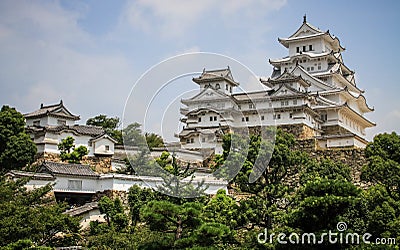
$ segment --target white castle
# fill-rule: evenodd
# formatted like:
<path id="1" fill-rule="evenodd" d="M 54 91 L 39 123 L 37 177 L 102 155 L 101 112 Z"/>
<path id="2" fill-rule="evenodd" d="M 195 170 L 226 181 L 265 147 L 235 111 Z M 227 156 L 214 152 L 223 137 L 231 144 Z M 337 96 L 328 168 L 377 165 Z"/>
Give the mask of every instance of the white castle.
<path id="1" fill-rule="evenodd" d="M 221 153 L 221 134 L 231 131 L 232 127 L 243 127 L 254 128 L 265 126 L 275 125 L 295 134 L 298 139 L 314 139 L 316 148 L 328 149 L 342 147 L 353 147 L 364 148 L 367 143 L 365 129 L 376 125 L 363 115 L 374 110 L 366 104 L 366 99 L 363 95 L 364 91 L 357 87 L 355 80 L 355 72 L 351 70 L 344 64 L 341 53 L 345 50 L 341 45 L 339 39 L 331 35 L 328 31 L 324 32 L 308 23 L 305 15 L 303 22 L 296 32 L 287 38 L 278 38 L 279 42 L 288 49 L 289 55 L 284 58 L 268 60 L 273 67 L 271 78 L 261 78 L 260 82 L 266 86 L 268 90 L 245 93 L 234 93 L 233 89 L 240 84 L 234 80 L 230 68 L 215 70 L 204 70 L 200 76 L 192 80 L 200 86 L 200 92 L 191 98 L 180 101 L 186 106 L 181 108 L 182 120 L 185 126 L 178 136 L 183 148 L 193 150 L 207 148 L 215 148 L 217 153 Z"/>

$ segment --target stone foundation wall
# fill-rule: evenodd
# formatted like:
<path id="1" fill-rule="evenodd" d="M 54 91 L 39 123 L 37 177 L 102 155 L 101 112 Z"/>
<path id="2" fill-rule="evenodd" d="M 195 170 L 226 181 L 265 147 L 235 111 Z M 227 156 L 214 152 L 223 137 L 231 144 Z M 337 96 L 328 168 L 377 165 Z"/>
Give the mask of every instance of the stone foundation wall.
<path id="1" fill-rule="evenodd" d="M 317 139 L 308 139 L 306 140 L 297 140 L 297 145 L 296 143 L 295 149 L 305 152 L 313 159 L 319 160 L 326 159 L 330 159 L 336 162 L 340 162 L 347 165 L 351 168 L 351 174 L 353 181 L 353 183 L 357 186 L 364 188 L 368 186 L 368 183 L 362 182 L 360 178 L 361 174 L 361 170 L 363 166 L 367 164 L 367 160 L 365 156 L 365 151 L 361 148 L 356 148 L 348 147 L 329 149 L 319 149 L 317 146 Z"/>
<path id="2" fill-rule="evenodd" d="M 331 135 L 348 134 L 349 132 L 349 131 L 338 125 L 333 125 L 335 126 L 325 126 L 323 132 L 324 130 L 324 135 Z"/>
<path id="3" fill-rule="evenodd" d="M 95 172 L 100 173 L 106 173 L 111 172 L 112 168 L 111 163 L 111 157 L 88 156 L 87 156 L 86 156 L 82 159 L 81 164 L 85 164 L 90 166 Z M 42 161 L 62 162 L 60 158 L 59 154 L 51 153 L 41 153 L 36 156 L 34 165 L 40 165 L 44 162 Z"/>
<path id="4" fill-rule="evenodd" d="M 312 128 L 306 125 L 300 124 L 296 124 L 292 125 L 278 125 L 278 128 L 280 128 L 284 131 L 293 134 L 298 140 L 309 139 L 314 138 L 317 134 L 317 132 Z"/>

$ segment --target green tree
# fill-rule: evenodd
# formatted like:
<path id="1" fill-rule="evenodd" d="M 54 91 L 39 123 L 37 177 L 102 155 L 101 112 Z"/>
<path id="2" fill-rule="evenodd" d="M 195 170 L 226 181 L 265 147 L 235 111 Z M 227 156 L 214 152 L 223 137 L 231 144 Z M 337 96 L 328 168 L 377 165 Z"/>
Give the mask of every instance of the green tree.
<path id="1" fill-rule="evenodd" d="M 100 212 L 105 214 L 105 217 L 107 221 L 107 223 L 110 228 L 114 228 L 117 232 L 120 232 L 127 228 L 129 222 L 128 218 L 124 212 L 124 209 L 122 205 L 121 200 L 117 198 L 113 200 L 112 200 L 106 196 L 104 196 L 99 200 L 98 204 Z"/>
<path id="2" fill-rule="evenodd" d="M 133 185 L 129 190 L 128 197 L 128 201 L 130 209 L 132 227 L 132 231 L 134 231 L 137 224 L 140 220 L 140 209 L 144 206 L 150 201 L 154 199 L 155 199 L 156 195 L 150 188 L 142 188 L 137 185 Z"/>
<path id="3" fill-rule="evenodd" d="M 58 148 L 60 151 L 60 157 L 62 161 L 67 161 L 70 163 L 80 163 L 80 162 L 84 156 L 88 154 L 88 149 L 84 146 L 75 147 L 74 142 L 74 138 L 70 136 L 69 136 L 64 139 L 63 138 L 59 144 L 58 143 Z"/>
<path id="4" fill-rule="evenodd" d="M 154 133 L 145 133 L 145 136 L 147 144 L 150 149 L 157 147 L 164 147 L 164 142 L 162 137 Z"/>
<path id="5" fill-rule="evenodd" d="M 30 240 L 38 245 L 55 246 L 59 246 L 67 242 L 72 245 L 76 244 L 80 238 L 78 233 L 79 229 L 79 218 L 75 218 L 68 215 L 63 214 L 66 208 L 65 204 L 58 204 L 48 195 L 52 188 L 50 185 L 29 191 L 23 186 L 27 183 L 27 180 L 10 181 L 0 177 L 0 246 L 4 246 L 8 244 L 22 240 Z M 63 236 L 57 236 L 61 232 Z"/>
<path id="6" fill-rule="evenodd" d="M 136 122 L 131 124 L 130 124 L 125 128 L 122 130 L 123 140 L 124 145 L 130 146 L 134 146 L 138 147 L 146 145 L 145 144 L 145 138 L 142 134 L 142 132 L 140 128 L 141 126 L 142 125 Z"/>
<path id="7" fill-rule="evenodd" d="M 175 240 L 178 240 L 186 236 L 201 224 L 200 213 L 201 215 L 202 204 L 195 202 L 187 202 L 181 205 L 175 204 L 169 201 L 164 200 L 160 201 L 154 200 L 148 203 L 143 207 L 141 211 L 142 219 L 149 225 L 151 230 L 174 234 Z"/>
<path id="8" fill-rule="evenodd" d="M 27 166 L 33 162 L 37 151 L 36 146 L 25 131 L 25 120 L 22 114 L 9 106 L 2 106 L 0 113 L 0 173 L 4 173 L 10 170 L 15 169 L 19 170 Z"/>
<path id="9" fill-rule="evenodd" d="M 395 200 L 400 200 L 400 137 L 394 132 L 390 134 L 385 133 L 375 136 L 373 142 L 368 144 L 365 150 L 365 155 L 368 161 L 367 165 L 363 167 L 362 174 L 362 179 L 376 184 L 380 184 L 385 187 L 388 194 Z"/>
<path id="10" fill-rule="evenodd" d="M 168 152 L 163 152 L 160 158 L 156 159 L 157 165 L 152 168 L 163 168 L 158 170 L 158 174 L 163 180 L 162 184 L 158 187 L 157 191 L 170 196 L 177 197 L 185 197 L 189 198 L 201 196 L 205 194 L 207 187 L 204 183 L 204 180 L 196 182 L 194 182 L 194 170 L 190 170 L 190 165 L 188 162 L 185 167 L 178 163 L 177 159 L 175 155 L 170 156 Z"/>
<path id="11" fill-rule="evenodd" d="M 217 191 L 217 194 L 211 199 L 208 202 L 203 208 L 202 216 L 204 221 L 209 222 L 219 223 L 227 226 L 232 229 L 235 229 L 237 226 L 237 214 L 238 206 L 235 200 L 231 197 L 227 195 L 225 190 L 222 189 Z"/>
<path id="12" fill-rule="evenodd" d="M 106 133 L 112 137 L 117 140 L 118 144 L 123 144 L 122 133 L 122 131 L 118 129 L 118 128 L 120 124 L 120 119 L 117 117 L 108 117 L 105 115 L 100 114 L 94 117 L 90 118 L 86 121 L 86 125 L 98 126 L 103 127 Z"/>
<path id="13" fill-rule="evenodd" d="M 287 180 L 294 177 L 308 160 L 307 155 L 294 149 L 296 142 L 294 136 L 279 129 L 276 132 L 275 140 L 270 139 L 274 132 L 268 129 L 264 132 L 269 140 L 263 140 L 261 135 L 251 135 L 249 143 L 250 144 L 246 160 L 241 170 L 232 182 L 240 191 L 251 195 L 248 199 L 241 201 L 241 207 L 251 209 L 245 210 L 240 209 L 238 217 L 239 225 L 244 226 L 248 223 L 252 228 L 256 226 L 263 228 L 273 228 L 273 222 L 279 225 L 279 220 L 287 211 L 292 199 L 296 184 L 288 182 Z M 251 175 L 260 176 L 255 182 L 250 183 Z"/>

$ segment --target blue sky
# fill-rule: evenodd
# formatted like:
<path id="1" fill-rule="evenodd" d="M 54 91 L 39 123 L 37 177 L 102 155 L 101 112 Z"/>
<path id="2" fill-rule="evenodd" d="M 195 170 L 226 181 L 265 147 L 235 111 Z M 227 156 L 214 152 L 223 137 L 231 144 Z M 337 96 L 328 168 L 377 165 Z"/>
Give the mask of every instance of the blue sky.
<path id="1" fill-rule="evenodd" d="M 400 84 L 397 76 L 400 38 L 400 31 L 397 25 L 400 21 L 400 1 L 363 1 L 283 0 L 181 1 L 177 0 L 119 1 L 93 0 L 39 1 L 1 0 L 0 5 L 0 103 L 14 106 L 23 113 L 37 109 L 41 104 L 57 103 L 61 98 L 73 113 L 81 115 L 83 124 L 88 118 L 101 113 L 121 117 L 128 94 L 134 84 L 146 70 L 169 57 L 188 52 L 210 52 L 222 54 L 236 59 L 248 67 L 258 76 L 269 76 L 273 68 L 268 63 L 268 58 L 279 58 L 287 55 L 286 49 L 277 42 L 277 38 L 290 36 L 301 24 L 303 15 L 307 14 L 308 22 L 337 36 L 346 50 L 343 57 L 348 67 L 356 71 L 357 85 L 364 90 L 369 105 L 375 107 L 375 112 L 367 116 L 378 126 L 368 131 L 368 138 L 379 132 L 400 131 Z M 153 124 L 145 127 L 148 131 L 160 132 L 161 122 L 153 120 Z M 176 123 L 163 126 L 173 130 L 177 130 L 179 114 L 176 114 Z M 186 84 L 192 88 L 198 87 L 187 78 Z M 162 134 L 170 140 L 172 134 L 177 131 L 170 131 L 170 135 Z"/>

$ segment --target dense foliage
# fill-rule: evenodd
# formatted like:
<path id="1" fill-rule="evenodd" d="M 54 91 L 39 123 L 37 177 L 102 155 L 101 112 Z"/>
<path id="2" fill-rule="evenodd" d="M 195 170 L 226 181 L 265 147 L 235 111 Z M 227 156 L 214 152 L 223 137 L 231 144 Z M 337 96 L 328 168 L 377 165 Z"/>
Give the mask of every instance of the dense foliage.
<path id="1" fill-rule="evenodd" d="M 78 147 L 75 147 L 74 142 L 75 141 L 73 137 L 69 136 L 64 139 L 60 140 L 62 141 L 58 144 L 58 150 L 60 150 L 60 157 L 62 161 L 67 161 L 70 163 L 80 163 L 80 162 L 84 156 L 88 154 L 88 148 L 82 145 Z"/>
<path id="2" fill-rule="evenodd" d="M 99 200 L 99 208 L 105 215 L 105 223 L 91 222 L 89 231 L 80 232 L 81 239 L 73 237 L 64 239 L 69 240 L 69 244 L 77 243 L 92 249 L 397 249 L 400 241 L 400 199 L 399 190 L 400 138 L 396 133 L 377 135 L 365 150 L 367 162 L 362 171 L 365 189 L 355 185 L 353 171 L 350 167 L 338 162 L 322 158 L 315 159 L 296 149 L 296 142 L 293 136 L 278 129 L 274 143 L 263 141 L 259 135 L 252 135 L 247 142 L 228 134 L 224 138 L 224 153 L 215 157 L 210 166 L 216 172 L 224 166 L 234 166 L 240 161 L 244 162 L 243 166 L 229 184 L 230 190 L 235 192 L 235 196 L 227 194 L 225 190 L 219 190 L 216 195 L 196 198 L 180 198 L 168 196 L 148 188 L 130 187 L 126 203 L 118 199 L 103 197 Z M 38 245 L 55 246 L 61 242 L 53 233 L 69 231 L 65 235 L 76 235 L 77 229 L 72 217 L 67 224 L 68 219 L 61 214 L 62 206 L 46 203 L 43 194 L 48 189 L 39 189 L 32 192 L 18 191 L 22 188 L 21 184 L 3 181 L 1 189 L 1 225 L 5 225 L 5 229 L 0 229 L 0 236 L 9 249 L 18 249 L 14 246 L 27 246 Z M 159 188 L 170 189 L 174 188 L 172 175 L 178 178 L 187 178 L 191 173 L 187 165 L 180 165 L 175 156 L 164 153 L 154 161 L 144 160 L 149 151 L 143 151 L 143 155 L 138 155 L 134 160 L 145 167 L 155 163 L 169 174 L 165 179 L 167 184 Z M 327 236 L 321 244 L 317 242 L 329 233 L 336 235 L 343 233 L 371 234 L 370 244 L 362 242 L 345 242 L 343 238 L 335 243 L 330 243 Z M 236 150 L 242 143 L 249 143 L 248 155 Z M 262 164 L 266 164 L 256 182 L 249 182 L 255 171 L 260 171 Z M 312 237 L 301 242 L 302 238 L 291 237 L 289 242 L 288 235 L 315 235 L 315 242 Z M 380 245 L 375 243 L 379 239 L 390 241 L 391 245 Z M 217 173 L 224 179 L 230 172 L 225 170 Z M 279 238 L 280 233 L 286 233 L 286 238 Z M 26 225 L 32 223 L 32 228 L 19 226 Z M 346 222 L 346 229 L 338 226 Z M 233 148 L 233 157 L 227 157 Z M 286 245 L 279 242 L 286 239 Z M 134 131 L 139 126 L 131 126 Z M 268 155 L 273 147 L 273 155 Z M 13 216 L 9 211 L 15 211 Z"/>
<path id="3" fill-rule="evenodd" d="M 36 146 L 25 131 L 25 120 L 22 114 L 9 106 L 3 106 L 0 111 L 0 173 L 4 173 L 13 169 L 19 170 L 27 166 L 32 162 L 37 151 Z"/>
<path id="4" fill-rule="evenodd" d="M 35 245 L 55 246 L 72 245 L 77 244 L 80 239 L 79 230 L 79 219 L 63 214 L 66 208 L 65 204 L 58 204 L 53 200 L 49 194 L 52 188 L 50 185 L 30 191 L 23 187 L 27 180 L 12 181 L 0 177 L 0 246 L 4 246 L 21 241 L 17 244 L 23 244 L 23 239 L 28 244 L 34 242 Z"/>

